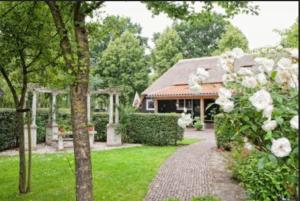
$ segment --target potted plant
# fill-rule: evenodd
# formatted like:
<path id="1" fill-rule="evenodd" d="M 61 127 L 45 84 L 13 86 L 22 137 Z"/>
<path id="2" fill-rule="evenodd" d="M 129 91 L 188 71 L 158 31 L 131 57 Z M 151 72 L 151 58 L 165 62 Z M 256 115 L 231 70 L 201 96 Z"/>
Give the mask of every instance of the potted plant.
<path id="1" fill-rule="evenodd" d="M 94 124 L 90 123 L 88 123 L 88 130 L 89 132 L 93 132 L 95 128 L 94 129 Z"/>
<path id="2" fill-rule="evenodd" d="M 202 128 L 203 127 L 199 117 L 195 117 L 194 120 L 195 122 L 193 126 L 197 131 L 200 131 Z"/>
<path id="3" fill-rule="evenodd" d="M 59 125 L 58 129 L 61 134 L 63 134 L 65 131 L 65 126 L 63 125 Z"/>

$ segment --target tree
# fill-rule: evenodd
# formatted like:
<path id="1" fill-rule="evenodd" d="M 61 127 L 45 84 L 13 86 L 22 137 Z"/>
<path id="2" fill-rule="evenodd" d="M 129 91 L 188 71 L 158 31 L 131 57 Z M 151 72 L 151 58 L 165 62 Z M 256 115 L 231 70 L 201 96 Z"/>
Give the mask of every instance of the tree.
<path id="1" fill-rule="evenodd" d="M 229 51 L 233 49 L 234 48 L 238 47 L 245 51 L 249 50 L 248 49 L 248 41 L 246 37 L 242 32 L 241 30 L 234 26 L 230 24 L 229 23 L 226 27 L 226 32 L 221 35 L 221 39 L 219 40 L 217 45 L 218 49 L 214 52 L 214 55 L 219 55 L 227 51 Z"/>
<path id="2" fill-rule="evenodd" d="M 193 58 L 205 56 L 210 56 L 217 48 L 217 43 L 221 36 L 225 31 L 225 27 L 227 23 L 224 19 L 222 15 L 214 13 L 203 12 L 187 20 L 182 21 L 179 23 L 175 23 L 174 27 L 180 37 L 182 41 L 182 52 L 184 58 Z"/>
<path id="3" fill-rule="evenodd" d="M 275 31 L 278 32 L 281 36 L 281 42 L 280 42 L 283 47 L 290 48 L 298 48 L 299 39 L 298 26 L 298 18 L 293 25 L 289 28 L 283 31 Z"/>
<path id="4" fill-rule="evenodd" d="M 122 92 L 122 96 L 121 97 L 126 104 L 131 104 L 134 95 L 136 91 L 140 92 L 144 90 L 148 83 L 148 68 L 146 64 L 145 55 L 145 49 L 138 38 L 132 33 L 126 30 L 122 35 L 109 43 L 107 48 L 103 52 L 98 63 L 96 72 L 95 73 L 101 80 L 100 87 L 117 87 L 121 88 Z"/>
<path id="5" fill-rule="evenodd" d="M 16 111 L 16 127 L 15 131 L 18 138 L 19 146 L 19 193 L 25 193 L 30 191 L 30 177 L 31 173 L 30 164 L 30 155 L 29 159 L 28 178 L 26 176 L 26 163 L 25 156 L 24 133 L 24 112 L 29 111 L 25 107 L 25 102 L 28 84 L 29 82 L 34 81 L 34 74 L 39 71 L 42 71 L 46 61 L 53 59 L 51 52 L 53 43 L 50 39 L 55 39 L 55 34 L 51 28 L 51 21 L 48 20 L 50 16 L 46 9 L 45 5 L 37 2 L 15 2 L 11 3 L 5 2 L 0 4 L 0 53 L 1 57 L 0 64 L 0 72 L 8 87 L 13 99 Z M 26 186 L 26 180 L 28 179 L 27 187 Z"/>
<path id="6" fill-rule="evenodd" d="M 153 49 L 151 54 L 152 66 L 155 72 L 155 77 L 154 75 L 153 80 L 161 75 L 171 67 L 179 60 L 183 58 L 181 47 L 182 45 L 182 41 L 176 31 L 172 28 L 166 28 L 163 33 L 159 34 L 154 42 L 155 44 L 155 48 Z"/>

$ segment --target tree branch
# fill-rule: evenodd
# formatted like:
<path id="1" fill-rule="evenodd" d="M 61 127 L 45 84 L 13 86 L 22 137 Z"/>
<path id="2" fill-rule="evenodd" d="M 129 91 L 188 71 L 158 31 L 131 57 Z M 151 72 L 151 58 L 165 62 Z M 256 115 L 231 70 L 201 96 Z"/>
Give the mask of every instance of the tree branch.
<path id="1" fill-rule="evenodd" d="M 86 16 L 87 15 L 89 14 L 94 10 L 100 7 L 104 2 L 105 1 L 96 1 L 98 2 L 94 2 L 90 4 L 86 7 L 87 8 L 83 10 L 83 14 L 84 12 Z"/>
<path id="2" fill-rule="evenodd" d="M 2 75 L 6 81 L 8 85 L 13 96 L 14 101 L 16 106 L 18 105 L 18 97 L 15 89 L 10 79 L 9 78 L 7 73 L 2 65 L 0 63 L 0 71 Z"/>
<path id="3" fill-rule="evenodd" d="M 58 6 L 55 1 L 47 0 L 46 0 L 46 4 L 47 3 L 50 10 L 58 33 L 60 38 L 60 44 L 65 62 L 66 62 L 67 67 L 71 68 L 73 65 L 73 60 L 74 62 L 72 51 L 71 44 L 68 37 L 68 32 L 64 23 Z"/>

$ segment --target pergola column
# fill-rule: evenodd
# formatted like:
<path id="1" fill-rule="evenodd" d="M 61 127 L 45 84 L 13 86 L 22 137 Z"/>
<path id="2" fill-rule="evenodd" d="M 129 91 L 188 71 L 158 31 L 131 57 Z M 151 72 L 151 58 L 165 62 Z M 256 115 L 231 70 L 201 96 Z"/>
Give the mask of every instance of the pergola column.
<path id="1" fill-rule="evenodd" d="M 204 116 L 205 116 L 204 107 L 204 100 L 202 97 L 200 100 L 200 119 L 203 129 L 205 129 Z"/>
<path id="2" fill-rule="evenodd" d="M 109 124 L 113 124 L 113 94 L 111 93 L 108 95 L 110 96 L 109 99 L 110 100 L 109 107 Z"/>
<path id="3" fill-rule="evenodd" d="M 156 99 L 154 99 L 154 112 L 157 113 L 158 113 L 158 100 Z"/>
<path id="4" fill-rule="evenodd" d="M 52 95 L 51 108 L 51 112 L 50 117 L 51 115 L 50 121 L 47 126 L 46 131 L 46 144 L 51 145 L 53 140 L 58 140 L 58 126 L 56 122 L 56 96 L 58 95 L 57 92 L 52 92 L 51 95 Z"/>
<path id="5" fill-rule="evenodd" d="M 32 125 L 35 126 L 36 126 L 36 116 L 37 102 L 37 94 L 34 90 L 32 100 Z"/>
<path id="6" fill-rule="evenodd" d="M 57 94 L 56 93 L 52 93 L 52 101 L 51 108 L 52 114 L 51 112 L 52 118 L 52 124 L 56 124 L 56 98 Z"/>
<path id="7" fill-rule="evenodd" d="M 91 100 L 90 93 L 87 93 L 87 119 L 88 123 L 91 123 Z"/>
<path id="8" fill-rule="evenodd" d="M 117 94 L 115 94 L 115 124 L 118 124 L 119 122 L 119 113 L 118 109 L 119 105 L 119 95 Z"/>

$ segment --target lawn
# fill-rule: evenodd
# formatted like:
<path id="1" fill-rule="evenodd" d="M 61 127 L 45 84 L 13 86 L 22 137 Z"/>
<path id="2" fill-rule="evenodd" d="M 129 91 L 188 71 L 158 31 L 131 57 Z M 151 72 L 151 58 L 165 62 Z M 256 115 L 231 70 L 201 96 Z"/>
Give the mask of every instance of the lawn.
<path id="1" fill-rule="evenodd" d="M 148 186 L 156 174 L 160 166 L 168 156 L 170 156 L 179 146 L 167 146 L 163 147 L 145 146 L 139 147 L 93 152 L 92 155 L 94 191 L 94 200 L 99 201 L 142 201 L 147 192 Z M 12 157 L 4 156 L 0 157 L 0 201 L 21 201 L 25 200 L 38 201 L 51 201 L 56 200 L 65 201 L 69 200 L 71 201 L 75 200 L 74 194 L 74 181 L 73 154 L 61 153 L 59 154 L 49 154 L 41 155 L 37 154 L 33 156 L 33 170 L 32 193 L 25 195 L 19 196 L 17 192 L 18 182 L 18 157 Z M 193 143 L 198 140 L 190 139 L 179 143 L 180 145 Z"/>

